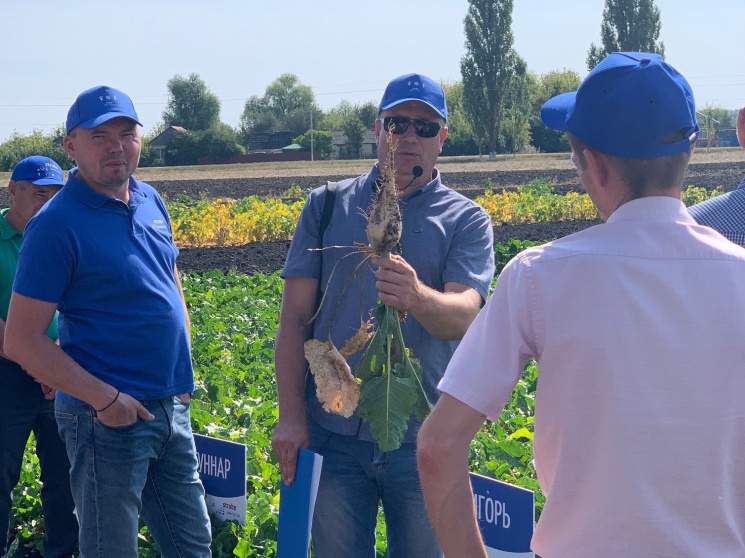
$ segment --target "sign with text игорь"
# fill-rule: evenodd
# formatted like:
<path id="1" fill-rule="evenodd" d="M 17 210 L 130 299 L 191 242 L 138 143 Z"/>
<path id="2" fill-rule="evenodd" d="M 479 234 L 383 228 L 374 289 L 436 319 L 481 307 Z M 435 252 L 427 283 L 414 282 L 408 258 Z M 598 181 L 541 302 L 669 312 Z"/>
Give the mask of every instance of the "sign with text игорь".
<path id="1" fill-rule="evenodd" d="M 489 558 L 532 558 L 535 556 L 529 548 L 534 529 L 535 519 L 534 493 L 529 490 L 470 472 L 471 482 L 474 494 L 474 505 L 479 526 Z"/>

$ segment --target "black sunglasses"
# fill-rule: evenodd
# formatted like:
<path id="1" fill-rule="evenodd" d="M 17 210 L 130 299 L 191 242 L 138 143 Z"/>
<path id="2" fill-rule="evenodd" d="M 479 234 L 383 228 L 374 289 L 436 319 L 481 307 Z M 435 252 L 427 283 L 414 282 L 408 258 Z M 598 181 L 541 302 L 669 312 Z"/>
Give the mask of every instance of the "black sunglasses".
<path id="1" fill-rule="evenodd" d="M 382 122 L 383 128 L 386 132 L 391 132 L 397 135 L 405 133 L 412 123 L 414 126 L 415 134 L 420 137 L 427 138 L 435 137 L 442 129 L 442 125 L 436 122 L 420 119 L 411 119 L 401 116 L 390 116 L 378 119 Z"/>

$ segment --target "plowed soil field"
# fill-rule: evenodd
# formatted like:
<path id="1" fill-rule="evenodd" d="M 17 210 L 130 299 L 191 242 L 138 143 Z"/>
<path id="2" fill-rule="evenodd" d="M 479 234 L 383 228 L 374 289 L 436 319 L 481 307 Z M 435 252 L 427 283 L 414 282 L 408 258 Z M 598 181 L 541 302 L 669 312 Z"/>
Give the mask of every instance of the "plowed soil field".
<path id="1" fill-rule="evenodd" d="M 339 180 L 368 171 L 373 161 L 306 162 L 167 168 L 140 168 L 136 176 L 152 185 L 167 199 L 175 199 L 182 193 L 194 198 L 240 198 L 252 195 L 281 197 L 294 185 L 308 191 L 330 180 Z M 472 199 L 481 194 L 488 185 L 494 190 L 524 186 L 537 179 L 547 180 L 557 192 L 582 191 L 568 154 L 501 156 L 497 161 L 474 158 L 442 158 L 438 165 L 445 184 Z M 282 241 L 231 247 L 183 248 L 177 264 L 182 271 L 200 273 L 211 270 L 234 270 L 249 274 L 257 272 L 270 273 L 282 268 L 289 242 Z M 736 188 L 745 175 L 745 150 L 733 148 L 712 149 L 694 152 L 685 184 L 712 189 L 720 186 L 725 192 Z M 542 241 L 561 237 L 599 223 L 598 221 L 557 222 L 494 227 L 495 242 L 505 242 L 510 239 Z M 7 193 L 4 189 L 0 194 L 0 206 L 7 206 Z"/>

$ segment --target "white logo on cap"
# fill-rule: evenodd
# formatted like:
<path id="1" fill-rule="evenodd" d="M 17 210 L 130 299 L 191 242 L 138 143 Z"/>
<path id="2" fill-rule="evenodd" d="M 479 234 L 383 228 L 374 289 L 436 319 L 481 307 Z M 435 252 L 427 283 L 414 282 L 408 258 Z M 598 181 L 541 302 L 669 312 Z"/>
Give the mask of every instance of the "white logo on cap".
<path id="1" fill-rule="evenodd" d="M 42 176 L 42 174 L 53 173 L 51 174 L 56 174 L 55 168 L 53 167 L 55 166 L 50 163 L 46 162 L 44 162 L 42 167 L 37 167 L 36 171 L 38 176 Z"/>
<path id="2" fill-rule="evenodd" d="M 416 89 L 419 87 L 420 83 L 417 79 L 417 81 L 413 81 L 409 80 L 407 83 L 408 86 L 412 89 Z M 413 83 L 413 88 L 412 86 Z"/>

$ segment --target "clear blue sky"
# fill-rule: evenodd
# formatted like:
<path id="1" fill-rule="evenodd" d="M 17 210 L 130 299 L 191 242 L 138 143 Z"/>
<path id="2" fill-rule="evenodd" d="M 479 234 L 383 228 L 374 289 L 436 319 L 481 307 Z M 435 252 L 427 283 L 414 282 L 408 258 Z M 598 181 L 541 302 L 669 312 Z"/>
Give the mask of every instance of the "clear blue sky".
<path id="1" fill-rule="evenodd" d="M 343 98 L 351 102 L 378 101 L 387 82 L 396 75 L 416 71 L 441 81 L 460 81 L 460 60 L 464 53 L 463 21 L 468 5 L 466 0 L 239 0 L 24 0 L 0 0 L 0 19 L 3 23 L 0 67 L 0 141 L 7 139 L 14 130 L 25 134 L 35 128 L 47 131 L 65 120 L 67 109 L 80 91 L 101 83 L 124 90 L 133 98 L 146 132 L 159 121 L 167 99 L 166 81 L 175 75 L 196 72 L 222 101 L 221 120 L 235 127 L 247 97 L 263 94 L 267 85 L 284 72 L 292 72 L 313 89 L 320 107 L 328 110 Z M 662 17 L 661 38 L 665 44 L 667 59 L 691 81 L 698 105 L 712 104 L 734 109 L 745 104 L 745 50 L 742 39 L 742 26 L 745 21 L 745 0 L 655 0 Z M 516 49 L 536 74 L 567 68 L 586 76 L 585 58 L 591 42 L 599 43 L 604 0 L 514 0 L 513 27 Z"/>

